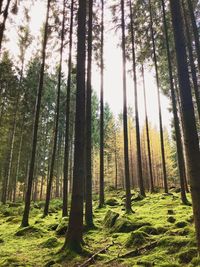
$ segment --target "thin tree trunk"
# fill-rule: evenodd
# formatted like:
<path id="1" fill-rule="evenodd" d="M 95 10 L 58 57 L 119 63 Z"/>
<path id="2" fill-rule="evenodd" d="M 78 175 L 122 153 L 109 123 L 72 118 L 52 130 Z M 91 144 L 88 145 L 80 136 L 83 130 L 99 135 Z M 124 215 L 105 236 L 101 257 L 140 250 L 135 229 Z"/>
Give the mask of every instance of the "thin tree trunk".
<path id="1" fill-rule="evenodd" d="M 158 72 L 157 56 L 156 53 L 155 39 L 153 25 L 153 20 L 152 9 L 151 0 L 149 0 L 150 21 L 150 28 L 152 41 L 153 47 L 153 57 L 155 68 L 156 75 L 157 93 L 158 100 L 159 118 L 160 136 L 161 153 L 162 159 L 162 164 L 164 188 L 165 193 L 168 193 L 167 174 L 166 169 L 165 153 L 164 140 L 163 132 L 162 117 L 161 107 L 160 96 L 160 86 Z"/>
<path id="2" fill-rule="evenodd" d="M 100 72 L 101 79 L 100 100 L 100 181 L 99 200 L 99 207 L 102 207 L 104 204 L 104 0 L 101 0 L 101 53 Z"/>
<path id="3" fill-rule="evenodd" d="M 49 179 L 47 187 L 46 198 L 44 210 L 44 214 L 42 215 L 46 216 L 48 215 L 50 199 L 52 186 L 54 173 L 54 169 L 56 153 L 57 148 L 58 132 L 59 117 L 60 111 L 60 93 L 61 89 L 62 73 L 62 69 L 63 49 L 64 45 L 65 25 L 65 10 L 66 0 L 64 0 L 63 3 L 63 9 L 62 26 L 61 35 L 60 54 L 60 59 L 58 72 L 57 99 L 56 107 L 55 122 L 54 136 L 53 147 L 52 155 L 51 159 L 51 163 Z"/>
<path id="4" fill-rule="evenodd" d="M 144 99 L 145 117 L 146 135 L 147 144 L 148 162 L 150 178 L 150 192 L 153 193 L 155 192 L 154 187 L 154 182 L 152 166 L 151 148 L 150 140 L 149 129 L 149 124 L 147 112 L 147 107 L 146 92 L 146 88 L 144 74 L 144 68 L 142 63 L 142 71 L 143 89 Z"/>
<path id="5" fill-rule="evenodd" d="M 32 147 L 31 158 L 30 162 L 29 175 L 27 189 L 26 194 L 25 205 L 21 226 L 25 227 L 29 225 L 29 217 L 30 207 L 31 195 L 33 179 L 35 160 L 36 154 L 37 142 L 38 130 L 40 113 L 41 101 L 42 93 L 43 89 L 44 75 L 45 60 L 46 54 L 46 49 L 48 34 L 48 23 L 49 17 L 50 1 L 52 0 L 48 0 L 47 5 L 46 21 L 45 24 L 44 37 L 42 47 L 42 61 L 40 69 L 40 75 L 38 88 L 37 95 L 36 105 L 35 109 L 34 122 L 33 128 Z"/>
<path id="6" fill-rule="evenodd" d="M 178 115 L 176 106 L 177 102 L 175 94 L 173 78 L 172 65 L 170 51 L 169 42 L 169 38 L 167 26 L 166 17 L 165 5 L 164 0 L 162 0 L 163 21 L 164 23 L 165 38 L 167 54 L 168 65 L 169 75 L 170 85 L 171 95 L 172 105 L 174 120 L 174 124 L 176 140 L 176 146 L 178 163 L 179 175 L 181 191 L 181 198 L 183 203 L 185 204 L 189 203 L 186 196 L 184 178 L 185 173 L 184 166 L 184 159 L 182 145 L 181 137 L 181 133 Z"/>
<path id="7" fill-rule="evenodd" d="M 73 181 L 72 196 L 71 205 L 68 228 L 64 248 L 68 247 L 68 248 L 73 250 L 79 253 L 82 252 L 83 225 L 83 190 L 84 186 L 85 166 L 85 162 L 84 158 L 85 154 L 85 62 L 86 54 L 85 50 L 86 38 L 86 1 L 79 0 L 78 19 L 78 28 L 77 61 L 77 80 L 76 103 L 75 132 L 75 141 L 74 158 Z"/>
<path id="8" fill-rule="evenodd" d="M 187 0 L 189 12 L 190 12 L 190 17 L 191 19 L 193 32 L 194 36 L 195 46 L 196 50 L 197 58 L 199 73 L 200 75 L 200 46 L 199 33 L 199 29 L 198 29 L 195 17 L 194 11 L 193 4 L 191 0 Z"/>
<path id="9" fill-rule="evenodd" d="M 117 191 L 118 185 L 118 163 L 117 156 L 118 158 L 117 152 L 117 148 L 116 135 L 116 131 L 115 134 L 115 188 Z"/>
<path id="10" fill-rule="evenodd" d="M 126 64 L 125 35 L 125 23 L 124 4 L 124 0 L 121 0 L 121 20 L 122 40 L 122 51 L 123 71 L 123 122 L 124 142 L 124 157 L 125 177 L 126 197 L 126 212 L 129 213 L 131 212 L 131 200 L 130 181 L 129 162 L 129 158 L 128 139 L 128 134 L 127 115 L 127 97 L 126 78 Z"/>
<path id="11" fill-rule="evenodd" d="M 130 11 L 131 29 L 131 38 L 132 52 L 133 70 L 134 88 L 135 108 L 135 113 L 136 133 L 136 137 L 137 157 L 137 166 L 138 182 L 141 196 L 145 196 L 145 191 L 143 178 L 142 163 L 141 149 L 140 134 L 139 118 L 138 107 L 138 103 L 137 86 L 137 82 L 136 65 L 135 46 L 135 40 L 134 31 L 133 26 L 134 28 L 133 22 L 134 24 L 133 19 L 132 4 L 131 0 L 129 2 L 130 7 Z"/>
<path id="12" fill-rule="evenodd" d="M 91 100 L 92 88 L 91 84 L 92 68 L 92 31 L 93 25 L 92 27 L 93 19 L 93 0 L 89 0 L 88 5 L 89 14 L 88 23 L 88 43 L 87 74 L 87 84 L 86 111 L 86 163 L 86 178 L 85 199 L 85 220 L 87 227 L 92 227 L 93 225 L 92 199 L 92 160 L 91 155 L 92 151 L 91 126 L 92 113 Z"/>
<path id="13" fill-rule="evenodd" d="M 7 3 L 3 12 L 3 20 L 1 24 L 0 25 L 0 54 L 1 52 L 2 44 L 3 36 L 5 28 L 6 22 L 8 16 L 8 12 L 11 1 L 12 0 L 7 0 Z M 2 7 L 2 3 L 1 1 L 1 5 Z"/>
<path id="14" fill-rule="evenodd" d="M 62 216 L 64 217 L 68 215 L 68 183 L 69 163 L 69 136 L 70 116 L 70 107 L 71 87 L 71 81 L 72 61 L 72 53 L 73 33 L 73 23 L 74 17 L 73 19 L 74 13 L 74 0 L 72 0 L 71 3 L 71 14 L 70 23 L 69 42 L 69 46 L 68 65 L 68 70 L 67 89 L 66 112 L 65 139 L 64 156 L 64 160 L 63 169 L 64 167 L 63 174 L 63 201 Z"/>
<path id="15" fill-rule="evenodd" d="M 179 0 L 170 0 L 170 4 L 171 10 L 174 35 L 176 52 L 178 71 L 179 84 L 181 100 L 183 117 L 184 123 L 185 141 L 187 156 L 190 178 L 194 217 L 196 232 L 197 242 L 199 253 L 200 251 L 200 189 L 199 185 L 200 183 L 200 158 L 199 143 L 196 125 L 195 118 L 194 110 L 192 100 L 191 88 L 189 79 L 189 75 L 187 61 L 186 48 L 184 35 L 183 24 L 183 20 L 181 12 L 181 5 Z"/>

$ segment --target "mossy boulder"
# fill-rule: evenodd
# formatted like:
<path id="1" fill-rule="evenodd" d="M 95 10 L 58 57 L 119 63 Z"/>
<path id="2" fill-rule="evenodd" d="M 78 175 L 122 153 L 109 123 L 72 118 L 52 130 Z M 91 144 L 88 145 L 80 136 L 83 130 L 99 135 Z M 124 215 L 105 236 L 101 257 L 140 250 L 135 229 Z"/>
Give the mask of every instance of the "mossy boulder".
<path id="1" fill-rule="evenodd" d="M 114 225 L 116 221 L 119 216 L 119 213 L 114 212 L 110 210 L 108 210 L 103 221 L 104 222 L 104 226 L 108 228 L 114 227 L 112 226 Z"/>
<path id="2" fill-rule="evenodd" d="M 49 238 L 43 242 L 41 244 L 42 247 L 47 248 L 54 248 L 58 246 L 59 244 L 58 239 L 55 237 L 51 237 Z"/>
<path id="3" fill-rule="evenodd" d="M 170 209 L 167 211 L 168 216 L 169 215 L 171 215 L 175 214 L 174 210 Z"/>
<path id="4" fill-rule="evenodd" d="M 139 246 L 140 246 L 146 243 L 149 236 L 148 234 L 142 231 L 137 230 L 137 231 L 132 232 L 128 238 L 125 244 L 126 247 Z"/>
<path id="5" fill-rule="evenodd" d="M 118 206 L 119 204 L 119 203 L 116 198 L 109 198 L 111 199 L 107 199 L 105 203 L 107 204 L 105 205 L 114 206 Z"/>
<path id="6" fill-rule="evenodd" d="M 59 235 L 65 235 L 68 227 L 68 217 L 63 217 L 61 220 L 60 224 L 57 226 L 56 230 L 56 234 Z"/>
<path id="7" fill-rule="evenodd" d="M 3 238 L 0 238 L 0 244 L 4 243 L 4 242 Z"/>
<path id="8" fill-rule="evenodd" d="M 50 231 L 55 231 L 57 228 L 59 224 L 57 223 L 53 223 L 47 226 L 49 227 L 47 229 Z"/>
<path id="9" fill-rule="evenodd" d="M 117 219 L 114 225 L 111 230 L 111 232 L 115 232 L 126 233 L 137 230 L 138 229 L 142 227 L 143 226 L 150 226 L 150 224 L 146 222 L 142 222 L 138 221 L 134 222 L 129 220 L 125 218 L 120 217 L 122 218 L 117 218 Z"/>
<path id="10" fill-rule="evenodd" d="M 175 223 L 176 219 L 172 216 L 169 216 L 167 219 L 168 222 L 171 223 Z"/>
<path id="11" fill-rule="evenodd" d="M 44 233 L 41 229 L 34 226 L 30 226 L 22 228 L 21 228 L 16 231 L 15 236 L 28 236 L 32 235 L 37 236 L 43 236 L 43 232 Z"/>
<path id="12" fill-rule="evenodd" d="M 179 252 L 181 248 L 182 248 L 188 245 L 191 241 L 190 239 L 185 237 L 179 236 L 164 236 L 159 240 L 158 245 L 167 249 L 169 254 L 173 254 Z"/>
<path id="13" fill-rule="evenodd" d="M 139 193 L 134 195 L 133 195 L 131 199 L 132 202 L 135 202 L 143 200 L 145 198 L 140 194 Z"/>
<path id="14" fill-rule="evenodd" d="M 191 262 L 194 257 L 197 257 L 197 250 L 193 248 L 192 248 L 188 250 L 180 253 L 179 256 L 179 262 L 183 264 L 186 264 Z"/>
<path id="15" fill-rule="evenodd" d="M 188 225 L 186 221 L 180 221 L 176 223 L 175 226 L 179 228 L 183 228 L 187 226 Z"/>
<path id="16" fill-rule="evenodd" d="M 17 259 L 13 257 L 8 257 L 10 258 L 7 258 L 2 261 L 0 261 L 0 266 L 4 267 L 19 266 L 25 266 L 24 264 L 20 263 Z"/>
<path id="17" fill-rule="evenodd" d="M 158 229 L 152 226 L 144 226 L 140 228 L 139 229 L 139 230 L 147 234 L 152 235 L 158 235 L 159 234 Z"/>

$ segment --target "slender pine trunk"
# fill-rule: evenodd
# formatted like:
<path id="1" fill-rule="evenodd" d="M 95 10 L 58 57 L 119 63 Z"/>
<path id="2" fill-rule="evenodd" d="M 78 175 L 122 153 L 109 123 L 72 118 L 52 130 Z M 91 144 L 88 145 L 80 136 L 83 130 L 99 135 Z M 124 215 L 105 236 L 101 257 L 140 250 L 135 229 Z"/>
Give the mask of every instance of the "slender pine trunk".
<path id="1" fill-rule="evenodd" d="M 8 13 L 11 1 L 12 0 L 7 0 L 7 3 L 3 12 L 3 20 L 1 24 L 0 22 L 0 54 L 1 52 L 2 44 L 3 36 L 5 28 L 6 22 L 8 17 Z M 2 2 L 1 0 L 1 5 L 0 5 L 2 8 Z"/>

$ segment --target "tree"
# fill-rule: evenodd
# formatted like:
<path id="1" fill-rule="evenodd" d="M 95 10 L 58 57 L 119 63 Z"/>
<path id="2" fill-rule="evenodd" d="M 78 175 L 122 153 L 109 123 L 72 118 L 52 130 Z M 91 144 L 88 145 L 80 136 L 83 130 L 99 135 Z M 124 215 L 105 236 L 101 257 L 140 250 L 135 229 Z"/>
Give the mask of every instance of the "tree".
<path id="1" fill-rule="evenodd" d="M 45 26 L 44 33 L 44 37 L 42 47 L 42 53 L 41 57 L 42 57 L 40 70 L 39 85 L 38 83 L 37 98 L 35 107 L 34 122 L 32 140 L 32 148 L 30 164 L 29 171 L 29 175 L 27 189 L 26 194 L 25 205 L 21 226 L 25 227 L 29 225 L 28 221 L 29 217 L 30 206 L 31 196 L 32 185 L 33 181 L 34 171 L 35 159 L 36 155 L 37 141 L 38 129 L 40 112 L 41 102 L 42 93 L 43 89 L 44 75 L 45 59 L 46 55 L 46 51 L 48 32 L 48 22 L 49 18 L 50 0 L 48 0 L 47 3 L 47 9 Z"/>
<path id="2" fill-rule="evenodd" d="M 127 213 L 131 212 L 131 202 L 130 183 L 129 162 L 128 143 L 128 133 L 127 114 L 127 101 L 126 82 L 126 59 L 125 40 L 125 21 L 124 6 L 124 2 L 125 1 L 121 0 L 121 20 L 122 40 L 122 51 L 123 71 L 123 120 L 124 140 L 124 159 L 125 177 L 126 197 L 126 211 Z"/>
<path id="3" fill-rule="evenodd" d="M 1 24 L 0 25 L 0 53 L 1 51 L 3 36 L 5 28 L 6 22 L 8 15 L 8 11 L 10 6 L 11 0 L 7 0 L 6 6 L 5 7 L 3 11 L 3 20 Z M 1 5 L 2 7 L 2 2 Z"/>
<path id="4" fill-rule="evenodd" d="M 183 20 L 181 10 L 180 0 L 170 0 L 170 4 L 174 36 L 176 53 L 178 74 L 180 95 L 181 99 L 185 136 L 184 134 L 187 157 L 187 162 L 189 170 L 190 179 L 191 191 L 193 206 L 194 217 L 196 232 L 198 249 L 200 253 L 200 197 L 199 199 L 200 192 L 199 188 L 200 180 L 200 156 L 198 136 L 196 127 L 194 111 L 192 100 L 191 88 L 189 78 L 186 49 L 183 26 Z"/>
<path id="5" fill-rule="evenodd" d="M 77 81 L 76 104 L 75 131 L 75 139 L 74 158 L 73 181 L 72 196 L 70 213 L 68 229 L 65 241 L 64 247 L 67 247 L 75 251 L 80 253 L 82 251 L 83 225 L 83 190 L 84 186 L 85 166 L 85 159 L 84 161 L 85 153 L 85 60 L 86 54 L 85 50 L 86 36 L 86 1 L 79 0 L 78 19 L 78 34 L 77 55 Z"/>

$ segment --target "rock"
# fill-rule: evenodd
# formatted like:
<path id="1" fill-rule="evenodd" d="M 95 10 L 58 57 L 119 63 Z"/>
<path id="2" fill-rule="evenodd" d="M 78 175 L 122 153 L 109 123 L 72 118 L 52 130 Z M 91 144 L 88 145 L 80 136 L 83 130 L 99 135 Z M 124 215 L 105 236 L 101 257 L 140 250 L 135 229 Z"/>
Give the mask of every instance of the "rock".
<path id="1" fill-rule="evenodd" d="M 56 234 L 59 235 L 65 235 L 68 227 L 68 219 L 67 217 L 63 217 L 60 223 L 57 227 L 56 230 Z"/>
<path id="2" fill-rule="evenodd" d="M 140 246 L 144 244 L 145 243 L 146 243 L 148 236 L 149 238 L 148 234 L 145 233 L 145 232 L 137 230 L 137 231 L 132 232 L 130 236 L 128 238 L 125 244 L 126 247 L 136 246 Z"/>
<path id="3" fill-rule="evenodd" d="M 169 217 L 168 217 L 167 221 L 171 223 L 173 223 L 177 220 L 172 216 L 171 216 Z"/>
<path id="4" fill-rule="evenodd" d="M 182 252 L 179 254 L 179 262 L 183 264 L 187 264 L 191 262 L 194 257 L 197 257 L 197 250 L 193 248 L 189 249 L 188 251 Z"/>
<path id="5" fill-rule="evenodd" d="M 104 226 L 108 228 L 110 228 L 114 225 L 116 221 L 119 216 L 119 213 L 114 212 L 110 210 L 108 210 L 103 221 L 104 222 Z"/>
<path id="6" fill-rule="evenodd" d="M 108 199 L 107 199 L 105 203 L 110 206 L 118 206 L 119 204 L 120 203 L 116 200 L 118 199 L 112 198 Z"/>

